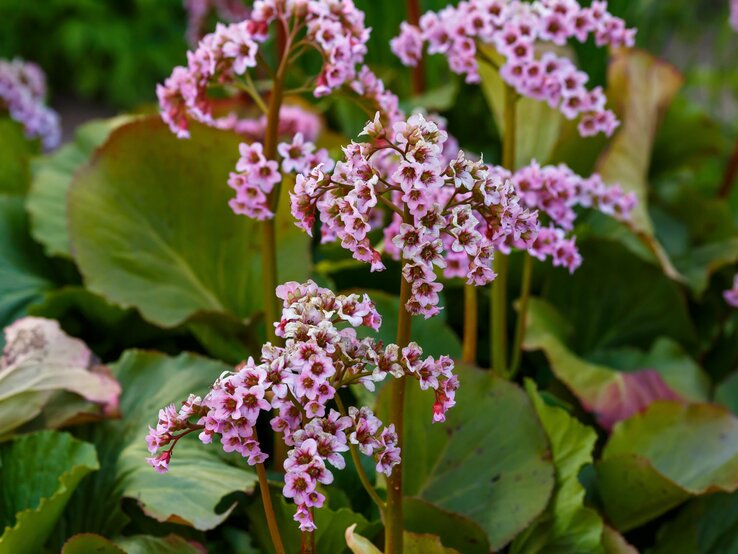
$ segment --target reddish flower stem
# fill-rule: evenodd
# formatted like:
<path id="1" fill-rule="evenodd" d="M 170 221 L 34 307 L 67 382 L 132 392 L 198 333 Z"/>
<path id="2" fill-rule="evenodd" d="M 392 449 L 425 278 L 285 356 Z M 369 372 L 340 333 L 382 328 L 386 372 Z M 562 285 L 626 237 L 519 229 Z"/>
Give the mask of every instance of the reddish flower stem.
<path id="1" fill-rule="evenodd" d="M 464 320 L 463 335 L 462 362 L 472 364 L 476 363 L 478 342 L 478 297 L 475 285 L 464 284 Z"/>
<path id="2" fill-rule="evenodd" d="M 268 528 L 276 554 L 285 554 L 285 550 L 282 542 L 277 523 L 272 503 L 265 469 L 263 463 L 258 463 L 256 468 L 261 496 L 267 521 Z"/>

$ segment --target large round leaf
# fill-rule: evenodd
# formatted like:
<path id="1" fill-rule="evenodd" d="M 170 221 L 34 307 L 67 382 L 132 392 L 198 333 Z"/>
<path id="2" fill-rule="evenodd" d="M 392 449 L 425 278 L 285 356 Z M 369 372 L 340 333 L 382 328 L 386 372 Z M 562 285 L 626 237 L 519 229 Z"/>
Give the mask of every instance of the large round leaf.
<path id="1" fill-rule="evenodd" d="M 33 165 L 33 176 L 27 198 L 27 208 L 30 217 L 33 237 L 43 245 L 47 254 L 70 257 L 67 215 L 67 193 L 74 174 L 81 166 L 87 162 L 93 150 L 103 143 L 113 129 L 130 120 L 130 116 L 121 116 L 107 120 L 98 120 L 86 123 L 76 130 L 74 141 L 62 146 L 59 150 L 34 160 Z"/>
<path id="2" fill-rule="evenodd" d="M 39 552 L 55 525 L 75 488 L 83 477 L 99 468 L 94 446 L 75 439 L 68 434 L 52 431 L 44 431 L 38 433 L 20 436 L 11 442 L 3 444 L 0 448 L 0 489 L 4 492 L 0 496 L 0 524 L 4 529 L 0 541 L 0 554 L 11 554 Z"/>
<path id="3" fill-rule="evenodd" d="M 581 267 L 572 275 L 562 269 L 550 271 L 543 289 L 543 295 L 564 317 L 573 327 L 571 346 L 578 354 L 588 354 L 610 348 L 625 346 L 635 346 L 646 349 L 659 337 L 669 337 L 689 348 L 696 345 L 696 333 L 688 310 L 686 296 L 678 285 L 663 275 L 659 269 L 637 257 L 620 244 L 611 240 L 592 239 L 579 242 L 583 261 Z"/>
<path id="4" fill-rule="evenodd" d="M 127 520 L 119 508 L 123 497 L 135 499 L 147 515 L 161 521 L 172 521 L 205 530 L 214 528 L 228 516 L 234 505 L 226 506 L 225 511 L 215 512 L 223 497 L 238 491 L 252 492 L 256 479 L 252 472 L 229 465 L 218 454 L 219 444 L 202 445 L 195 436 L 183 438 L 177 445 L 167 474 L 159 475 L 144 460 L 149 456 L 145 440 L 148 426 L 155 423 L 159 408 L 185 399 L 189 393 L 203 394 L 226 367 L 220 363 L 190 354 L 183 354 L 174 358 L 153 352 L 127 351 L 119 361 L 111 367 L 123 390 L 120 400 L 121 420 L 104 422 L 88 429 L 85 436 L 98 447 L 102 470 L 86 482 L 75 495 L 65 517 L 66 532 L 81 533 L 91 532 L 110 536 L 120 533 Z"/>
<path id="5" fill-rule="evenodd" d="M 406 393 L 404 446 L 403 450 L 405 495 L 419 497 L 446 510 L 459 513 L 472 519 L 484 529 L 494 550 L 500 549 L 531 523 L 546 507 L 554 484 L 553 466 L 547 440 L 528 398 L 516 385 L 474 368 L 460 366 L 457 370 L 461 383 L 457 396 L 457 405 L 449 411 L 446 423 L 432 424 L 433 395 L 427 391 L 421 391 L 414 382 L 409 383 Z M 383 421 L 388 423 L 386 386 L 380 397 L 378 410 Z"/>
<path id="6" fill-rule="evenodd" d="M 722 407 L 709 404 L 686 405 L 674 402 L 655 402 L 644 412 L 618 424 L 603 452 L 602 459 L 597 465 L 597 488 L 610 521 L 620 530 L 628 530 L 648 521 L 677 505 L 689 497 L 719 491 L 734 491 L 738 486 L 738 419 Z"/>
<path id="7" fill-rule="evenodd" d="M 567 344 L 575 335 L 572 328 L 551 305 L 534 297 L 529 304 L 524 348 L 531 350 L 542 349 L 549 361 L 551 370 L 572 392 L 580 401 L 584 408 L 595 415 L 600 425 L 609 430 L 615 423 L 641 411 L 656 400 L 672 400 L 685 399 L 693 401 L 703 401 L 707 399 L 708 379 L 696 363 L 675 343 L 668 339 L 658 339 L 649 352 L 644 354 L 634 349 L 598 352 L 604 362 L 596 363 L 575 354 Z"/>
<path id="8" fill-rule="evenodd" d="M 258 223 L 233 213 L 227 204 L 232 192 L 225 182 L 238 157 L 239 138 L 236 134 L 196 125 L 189 140 L 177 140 L 157 116 L 138 120 L 118 128 L 95 154 L 91 163 L 76 175 L 69 193 L 70 236 L 73 254 L 89 288 L 119 305 L 137 307 L 146 319 L 163 326 L 176 326 L 196 314 L 206 312 L 229 313 L 243 319 L 253 315 L 263 304 L 260 265 L 260 228 Z M 280 280 L 304 279 L 310 272 L 309 239 L 286 217 L 277 221 Z"/>

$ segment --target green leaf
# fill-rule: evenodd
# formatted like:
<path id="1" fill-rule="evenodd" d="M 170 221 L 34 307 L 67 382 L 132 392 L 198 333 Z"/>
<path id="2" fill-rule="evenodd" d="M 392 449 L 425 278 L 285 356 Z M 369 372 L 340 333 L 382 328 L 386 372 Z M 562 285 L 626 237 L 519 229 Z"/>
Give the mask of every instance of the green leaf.
<path id="1" fill-rule="evenodd" d="M 56 320 L 28 317 L 17 321 L 4 330 L 6 344 L 0 364 L 0 436 L 6 435 L 34 418 L 62 391 L 73 393 L 91 403 L 96 404 L 99 415 L 113 416 L 117 414 L 120 386 L 110 375 L 108 369 L 98 364 L 94 355 L 82 341 L 68 336 L 61 330 Z M 77 414 L 72 413 L 62 418 L 46 419 L 49 426 L 60 426 Z"/>
<path id="2" fill-rule="evenodd" d="M 27 198 L 27 208 L 30 218 L 32 235 L 44 248 L 48 255 L 71 257 L 68 233 L 67 208 L 67 193 L 75 172 L 87 162 L 94 149 L 104 142 L 112 130 L 131 120 L 131 116 L 121 116 L 112 119 L 91 121 L 80 126 L 76 131 L 74 141 L 63 146 L 59 150 L 34 160 L 33 166 L 33 176 Z"/>
<path id="3" fill-rule="evenodd" d="M 550 271 L 544 284 L 542 296 L 557 309 L 573 328 L 570 345 L 575 352 L 584 355 L 604 350 L 626 346 L 648 349 L 658 337 L 668 337 L 683 345 L 689 352 L 696 347 L 697 339 L 684 292 L 678 284 L 665 277 L 659 269 L 639 258 L 617 242 L 599 239 L 579 240 L 583 263 L 573 275 L 561 269 Z"/>
<path id="4" fill-rule="evenodd" d="M 738 486 L 738 420 L 724 408 L 709 404 L 696 404 L 686 405 L 674 402 L 656 402 L 644 412 L 618 424 L 604 449 L 601 460 L 596 466 L 597 477 L 596 486 L 609 520 L 619 530 L 626 531 L 657 517 L 690 497 L 720 491 L 734 491 Z"/>
<path id="5" fill-rule="evenodd" d="M 594 554 L 603 551 L 600 544 L 603 531 L 602 520 L 596 511 L 584 505 L 585 490 L 578 479 L 579 472 L 584 465 L 592 462 L 592 453 L 597 437 L 594 430 L 580 423 L 561 408 L 547 405 L 537 391 L 533 382 L 528 380 L 525 386 L 550 442 L 556 473 L 556 484 L 552 498 L 546 510 L 535 523 L 514 540 L 510 553 L 581 554 Z"/>
<path id="6" fill-rule="evenodd" d="M 171 403 L 177 404 L 191 393 L 205 394 L 214 380 L 227 368 L 224 364 L 191 354 L 169 357 L 156 352 L 128 351 L 111 367 L 123 390 L 120 400 L 122 420 L 102 422 L 89 429 L 89 440 L 97 446 L 103 469 L 85 484 L 76 495 L 67 513 L 66 529 L 75 533 L 92 532 L 110 536 L 120 533 L 126 521 L 120 509 L 121 498 L 131 498 L 137 501 L 145 514 L 159 521 L 169 521 L 205 530 L 212 529 L 224 521 L 234 507 L 234 503 L 225 504 L 225 511 L 216 511 L 224 497 L 240 491 L 248 493 L 253 490 L 257 477 L 251 472 L 230 465 L 218 455 L 219 444 L 203 445 L 195 436 L 183 438 L 177 445 L 167 474 L 159 475 L 144 461 L 149 454 L 144 440 L 149 426 L 155 424 L 159 409 Z M 90 498 L 95 499 L 94 510 L 90 505 Z"/>
<path id="7" fill-rule="evenodd" d="M 469 518 L 456 513 L 444 510 L 420 498 L 405 498 L 403 505 L 404 524 L 407 531 L 418 534 L 437 534 L 443 544 L 466 554 L 487 554 L 490 550 L 489 542 L 484 530 L 475 522 Z"/>
<path id="8" fill-rule="evenodd" d="M 461 366 L 456 369 L 461 384 L 456 398 L 458 404 L 449 411 L 446 423 L 432 424 L 433 395 L 409 383 L 406 393 L 404 424 L 405 428 L 403 456 L 405 470 L 404 479 L 405 496 L 419 497 L 445 510 L 462 514 L 480 525 L 487 535 L 492 549 L 499 550 L 530 524 L 546 507 L 554 484 L 553 467 L 546 437 L 527 396 L 516 385 L 474 368 Z M 379 397 L 378 410 L 380 418 L 387 422 L 388 398 L 385 387 Z M 503 421 L 515 421 L 514 427 L 494 423 Z"/>
<path id="9" fill-rule="evenodd" d="M 542 164 L 548 162 L 563 130 L 569 125 L 559 111 L 552 108 L 546 103 L 525 97 L 519 97 L 516 103 L 516 125 L 515 166 L 519 168 L 528 165 L 533 159 Z M 501 137 L 505 135 L 504 118 L 504 91 L 505 85 L 497 71 L 488 64 L 479 62 L 479 72 L 482 79 L 481 85 L 482 90 L 494 116 L 497 126 L 500 130 Z M 482 47 L 486 55 L 500 62 L 504 61 L 492 47 Z"/>
<path id="10" fill-rule="evenodd" d="M 684 82 L 676 68 L 644 51 L 625 49 L 620 49 L 615 54 L 608 71 L 608 94 L 621 120 L 621 126 L 607 148 L 600 157 L 597 164 L 597 170 L 607 184 L 619 183 L 625 190 L 634 192 L 638 198 L 638 203 L 632 214 L 632 227 L 653 252 L 666 274 L 675 279 L 681 278 L 661 245 L 654 236 L 654 227 L 648 212 L 648 200 L 649 186 L 647 181 L 654 141 L 660 120 L 671 101 Z"/>
<path id="11" fill-rule="evenodd" d="M 730 409 L 734 414 L 738 415 L 738 372 L 734 372 L 717 385 L 715 392 L 715 402 L 723 405 Z"/>
<path id="12" fill-rule="evenodd" d="M 6 117 L 0 117 L 0 194 L 24 195 L 28 189 L 30 178 L 30 160 L 35 149 L 33 143 L 26 138 L 22 127 L 18 122 Z"/>
<path id="13" fill-rule="evenodd" d="M 203 551 L 179 536 L 171 535 L 164 537 L 156 537 L 144 535 L 135 535 L 111 541 L 99 535 L 91 534 L 78 534 L 69 539 L 65 544 L 62 550 L 62 554 L 192 554 L 199 554 Z"/>
<path id="14" fill-rule="evenodd" d="M 455 358 L 461 356 L 461 345 L 458 337 L 446 323 L 444 317 L 442 315 L 428 319 L 420 317 L 413 317 L 411 339 L 421 345 L 425 354 L 434 356 L 447 355 Z M 365 329 L 357 329 L 358 336 L 373 336 L 386 343 L 392 343 L 396 342 L 397 320 L 399 312 L 399 297 L 380 291 L 360 291 L 366 292 L 374 303 L 383 320 L 378 333 Z"/>
<path id="15" fill-rule="evenodd" d="M 539 299 L 532 298 L 529 302 L 524 348 L 528 350 L 543 350 L 549 360 L 551 371 L 572 391 L 586 410 L 595 414 L 600 425 L 608 430 L 617 422 L 643 410 L 654 401 L 682 399 L 697 401 L 707 401 L 708 379 L 696 363 L 684 353 L 678 344 L 667 339 L 658 339 L 646 355 L 635 352 L 634 367 L 629 371 L 620 371 L 614 367 L 592 362 L 574 353 L 567 344 L 567 339 L 571 337 L 573 329 L 552 306 Z"/>
<path id="16" fill-rule="evenodd" d="M 244 319 L 252 316 L 262 307 L 263 293 L 260 271 L 260 227 L 258 223 L 233 213 L 227 203 L 233 193 L 225 182 L 238 157 L 239 135 L 195 124 L 190 140 L 177 140 L 158 117 L 142 118 L 118 128 L 98 151 L 89 165 L 77 173 L 71 186 L 69 199 L 70 235 L 75 258 L 89 288 L 117 304 L 136 307 L 147 320 L 165 327 L 173 327 L 200 313 L 225 313 Z M 310 273 L 309 238 L 295 227 L 288 215 L 277 220 L 277 248 L 279 255 L 280 280 L 303 279 Z M 284 190 L 281 198 L 287 203 L 289 197 Z"/>
<path id="17" fill-rule="evenodd" d="M 52 431 L 45 431 L 22 436 L 0 446 L 0 487 L 4 493 L 0 496 L 0 521 L 4 530 L 0 539 L 0 554 L 15 554 L 25 552 L 39 552 L 65 507 L 72 493 L 82 478 L 99 467 L 94 447 L 90 444 L 74 439 L 69 434 Z"/>
<path id="18" fill-rule="evenodd" d="M 717 554 L 738 552 L 738 494 L 717 493 L 691 500 L 680 511 L 676 518 L 668 522 L 659 529 L 655 546 L 647 554 L 670 554 L 676 552 L 683 554 Z"/>
<path id="19" fill-rule="evenodd" d="M 0 326 L 4 327 L 16 319 L 26 314 L 29 306 L 42 299 L 45 292 L 53 288 L 55 284 L 49 279 L 50 268 L 40 248 L 30 237 L 28 221 L 24 208 L 22 198 L 0 195 Z"/>

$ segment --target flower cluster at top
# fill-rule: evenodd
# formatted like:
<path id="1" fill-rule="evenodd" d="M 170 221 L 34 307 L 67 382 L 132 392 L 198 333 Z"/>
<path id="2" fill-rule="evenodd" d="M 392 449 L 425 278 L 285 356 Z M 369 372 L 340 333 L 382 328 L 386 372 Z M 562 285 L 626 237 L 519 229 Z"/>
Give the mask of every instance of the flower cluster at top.
<path id="1" fill-rule="evenodd" d="M 428 43 L 428 52 L 444 54 L 454 72 L 466 75 L 467 82 L 480 82 L 478 61 L 498 65 L 485 47 L 494 47 L 502 58 L 499 73 L 503 80 L 521 95 L 545 102 L 571 120 L 580 116 L 579 131 L 584 137 L 601 132 L 610 135 L 618 125 L 615 115 L 605 108 L 606 98 L 601 88 L 586 89 L 588 76 L 567 59 L 548 51 L 536 52 L 537 43 L 550 43 L 560 47 L 573 37 L 584 43 L 593 34 L 597 46 L 628 47 L 634 44 L 635 30 L 626 28 L 624 21 L 607 12 L 607 2 L 595 0 L 590 7 L 582 8 L 576 0 L 537 0 L 530 3 L 519 0 L 469 0 L 445 8 L 438 13 L 430 12 L 423 15 L 417 27 L 403 22 L 399 36 L 391 41 L 392 51 L 407 65 L 416 65 L 421 57 L 424 44 Z"/>
<path id="2" fill-rule="evenodd" d="M 234 22 L 240 21 L 246 18 L 250 12 L 249 8 L 244 4 L 242 0 L 184 0 L 183 4 L 187 14 L 187 29 L 186 36 L 189 43 L 195 45 L 201 39 L 205 32 L 208 18 L 214 11 L 219 21 Z"/>
<path id="3" fill-rule="evenodd" d="M 729 289 L 723 292 L 724 299 L 730 306 L 738 308 L 738 274 L 734 278 L 733 286 Z"/>
<path id="4" fill-rule="evenodd" d="M 291 447 L 283 467 L 286 471 L 283 495 L 294 500 L 298 508 L 295 519 L 306 532 L 315 529 L 311 508 L 323 506 L 325 499 L 318 486 L 332 483 L 333 475 L 328 466 L 338 469 L 345 467 L 344 452 L 354 447 L 375 460 L 377 471 L 389 475 L 401 457 L 394 425 L 385 426 L 368 408 L 350 407 L 347 413 L 337 395 L 340 388 L 359 383 L 370 389 L 388 376 L 416 378 L 422 390 L 432 389 L 435 393 L 433 421 L 443 421 L 447 410 L 453 406 L 459 379 L 452 373 L 453 363 L 447 356 L 423 358 L 421 348 L 414 342 L 403 348 L 393 344 L 384 345 L 371 338 L 358 339 L 356 328 L 363 326 L 378 330 L 382 319 L 367 295 L 338 295 L 309 281 L 303 284 L 292 282 L 277 287 L 277 296 L 284 302 L 281 320 L 275 324 L 277 335 L 284 339 L 285 347 L 265 344 L 258 364 L 251 359 L 217 379 L 204 398 L 191 395 L 178 410 L 173 404 L 160 410 L 156 428 L 150 428 L 146 439 L 152 456 L 146 460 L 159 472 L 167 471 L 174 445 L 185 435 L 198 431 L 201 442 L 210 443 L 217 435 L 225 452 L 239 452 L 252 465 L 264 462 L 268 455 L 262 451 L 256 430 L 258 415 L 277 413 L 271 419 L 271 428 L 282 435 L 286 444 Z M 329 407 L 334 400 L 340 411 Z"/>
<path id="5" fill-rule="evenodd" d="M 314 96 L 322 96 L 356 78 L 356 65 L 362 63 L 370 30 L 364 26 L 364 14 L 354 6 L 352 0 L 257 0 L 247 20 L 227 25 L 219 24 L 214 32 L 205 36 L 194 51 L 188 52 L 188 65 L 176 67 L 164 84 L 157 87 L 157 93 L 164 120 L 178 137 L 189 137 L 188 118 L 210 125 L 217 125 L 218 121 L 213 115 L 213 103 L 208 97 L 208 87 L 215 85 L 248 86 L 248 72 L 264 61 L 258 49 L 269 37 L 270 24 L 275 23 L 285 29 L 286 41 L 282 64 L 286 62 L 301 31 L 305 31 L 302 43 L 317 50 L 323 58 L 322 70 L 315 80 Z"/>
<path id="6" fill-rule="evenodd" d="M 730 23 L 733 28 L 738 32 L 738 0 L 731 0 L 730 13 Z"/>
<path id="7" fill-rule="evenodd" d="M 598 174 L 594 174 L 587 178 L 583 178 L 564 165 L 540 167 L 534 160 L 530 165 L 519 170 L 513 174 L 505 173 L 512 181 L 523 205 L 528 208 L 539 210 L 539 219 L 547 219 L 547 224 L 539 229 L 538 236 L 527 252 L 541 260 L 551 259 L 554 266 L 564 266 L 572 273 L 581 263 L 581 257 L 575 243 L 575 237 L 568 237 L 577 215 L 574 209 L 578 206 L 595 209 L 620 221 L 628 221 L 637 200 L 634 193 L 625 193 L 619 185 L 607 186 Z M 447 277 L 455 276 L 447 273 Z"/>
<path id="8" fill-rule="evenodd" d="M 381 204 L 395 212 L 397 217 L 386 231 L 385 248 L 402 254 L 404 279 L 413 286 L 406 308 L 412 314 L 421 314 L 428 318 L 438 313 L 439 293 L 443 287 L 436 279 L 435 267 L 446 267 L 448 255 L 465 257 L 467 261 L 466 279 L 469 284 L 482 285 L 496 277 L 491 267 L 495 249 L 529 248 L 536 239 L 538 224 L 536 215 L 521 206 L 512 184 L 502 179 L 498 171 L 481 162 L 468 159 L 460 150 L 452 160 L 442 154 L 447 133 L 420 114 L 415 114 L 405 121 L 395 122 L 391 130 L 384 127 L 378 115 L 366 125 L 362 134 L 368 135 L 372 142 L 354 143 L 344 147 L 345 160 L 337 162 L 331 174 L 320 164 L 306 175 L 298 175 L 291 197 L 291 210 L 300 228 L 311 234 L 318 213 L 323 242 L 339 239 L 342 246 L 350 251 L 355 259 L 370 263 L 372 271 L 385 269 L 379 251 L 372 246 L 368 234 L 376 220 L 376 207 Z"/>
<path id="9" fill-rule="evenodd" d="M 283 180 L 283 173 L 303 172 L 318 164 L 333 166 L 326 149 L 317 149 L 313 143 L 305 140 L 302 134 L 298 132 L 290 142 L 280 143 L 277 148 L 281 161 L 281 173 L 280 164 L 276 161 L 267 159 L 264 154 L 262 143 L 258 142 L 239 144 L 240 158 L 236 166 L 236 171 L 230 173 L 228 185 L 236 191 L 236 196 L 228 202 L 233 212 L 258 220 L 271 219 L 274 215 L 270 205 L 270 194 L 275 186 Z"/>
<path id="10" fill-rule="evenodd" d="M 45 77 L 42 71 L 36 64 L 15 59 L 11 61 L 0 60 L 0 110 L 6 110 L 12 119 L 20 123 L 23 127 L 26 137 L 33 139 L 39 138 L 45 150 L 53 149 L 59 144 L 61 137 L 59 117 L 54 111 L 44 105 L 46 93 L 46 86 Z"/>

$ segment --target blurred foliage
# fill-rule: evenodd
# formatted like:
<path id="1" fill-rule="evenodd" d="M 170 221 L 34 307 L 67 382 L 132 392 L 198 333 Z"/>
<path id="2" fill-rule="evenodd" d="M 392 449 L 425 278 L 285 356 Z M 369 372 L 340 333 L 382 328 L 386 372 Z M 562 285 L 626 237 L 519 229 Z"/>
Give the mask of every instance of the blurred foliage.
<path id="1" fill-rule="evenodd" d="M 169 74 L 173 66 L 185 60 L 185 15 L 181 0 L 123 0 L 109 1 L 87 0 L 3 0 L 0 4 L 0 57 L 9 58 L 18 56 L 37 62 L 47 73 L 51 88 L 55 94 L 69 94 L 88 99 L 97 99 L 116 107 L 131 107 L 142 102 L 155 100 L 155 84 Z"/>

